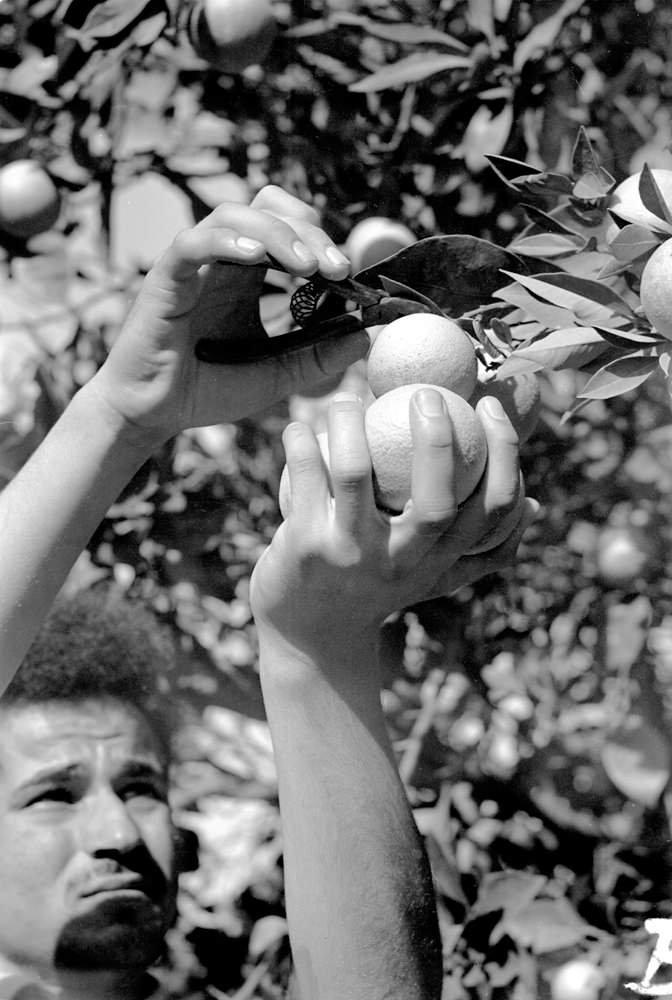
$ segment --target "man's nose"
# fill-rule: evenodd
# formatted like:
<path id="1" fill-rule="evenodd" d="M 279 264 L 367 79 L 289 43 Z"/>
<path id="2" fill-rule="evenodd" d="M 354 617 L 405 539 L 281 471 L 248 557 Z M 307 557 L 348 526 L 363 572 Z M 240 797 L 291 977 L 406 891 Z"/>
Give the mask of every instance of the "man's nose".
<path id="1" fill-rule="evenodd" d="M 129 851 L 138 845 L 142 839 L 140 830 L 124 801 L 110 787 L 99 790 L 88 798 L 81 831 L 83 846 L 90 854 L 112 850 L 120 852 Z"/>

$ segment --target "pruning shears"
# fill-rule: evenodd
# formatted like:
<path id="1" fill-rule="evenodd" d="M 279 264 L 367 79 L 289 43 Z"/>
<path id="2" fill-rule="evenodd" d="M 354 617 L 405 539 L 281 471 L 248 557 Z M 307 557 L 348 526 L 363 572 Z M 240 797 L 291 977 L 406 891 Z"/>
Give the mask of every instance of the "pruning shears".
<path id="1" fill-rule="evenodd" d="M 326 339 L 339 337 L 381 324 L 387 324 L 400 317 L 414 313 L 432 313 L 444 316 L 443 310 L 426 296 L 400 283 L 387 281 L 385 290 L 369 286 L 351 277 L 335 280 L 316 274 L 294 292 L 290 302 L 290 310 L 297 327 L 288 333 L 271 337 L 226 339 L 203 338 L 198 341 L 195 348 L 197 358 L 205 362 L 220 364 L 239 364 L 259 361 L 285 354 Z M 328 293 L 333 293 L 345 301 L 355 303 L 357 309 L 322 318 L 319 306 L 321 298 Z M 287 272 L 274 258 L 250 265 L 244 264 L 234 266 L 262 268 Z"/>

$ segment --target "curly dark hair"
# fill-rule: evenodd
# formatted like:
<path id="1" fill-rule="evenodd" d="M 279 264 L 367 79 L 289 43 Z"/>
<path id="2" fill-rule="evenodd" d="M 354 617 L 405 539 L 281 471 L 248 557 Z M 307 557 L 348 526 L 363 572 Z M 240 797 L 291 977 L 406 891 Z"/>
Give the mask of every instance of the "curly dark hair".
<path id="1" fill-rule="evenodd" d="M 132 704 L 141 711 L 158 737 L 168 761 L 177 724 L 177 710 L 171 695 L 167 676 L 174 664 L 175 654 L 173 642 L 168 630 L 145 605 L 129 598 L 113 587 L 104 586 L 57 600 L 28 651 L 18 671 L 0 699 L 0 708 L 10 705 L 52 701 L 81 701 L 93 697 L 113 697 Z"/>

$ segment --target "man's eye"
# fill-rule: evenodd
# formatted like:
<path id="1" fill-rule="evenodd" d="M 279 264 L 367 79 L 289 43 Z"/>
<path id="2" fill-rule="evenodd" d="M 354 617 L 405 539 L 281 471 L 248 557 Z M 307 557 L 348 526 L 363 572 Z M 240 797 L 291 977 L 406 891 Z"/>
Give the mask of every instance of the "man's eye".
<path id="1" fill-rule="evenodd" d="M 151 798 L 163 801 L 166 798 L 164 789 L 157 784 L 150 781 L 136 781 L 124 786 L 120 794 L 124 799 L 140 797 Z"/>
<path id="2" fill-rule="evenodd" d="M 38 805 L 42 803 L 58 803 L 71 804 L 74 800 L 73 794 L 70 789 L 57 787 L 42 790 L 29 801 L 27 805 Z"/>

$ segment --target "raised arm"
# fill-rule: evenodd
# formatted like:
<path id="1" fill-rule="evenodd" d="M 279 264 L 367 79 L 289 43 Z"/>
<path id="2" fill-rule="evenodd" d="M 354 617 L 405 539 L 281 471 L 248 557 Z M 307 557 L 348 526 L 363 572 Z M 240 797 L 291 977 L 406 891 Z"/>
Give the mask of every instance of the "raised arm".
<path id="1" fill-rule="evenodd" d="M 441 996 L 442 964 L 432 882 L 423 848 L 397 771 L 381 707 L 377 644 L 380 623 L 389 612 L 445 593 L 511 561 L 534 507 L 519 491 L 517 439 L 499 404 L 494 403 L 494 417 L 480 404 L 491 455 L 482 488 L 458 513 L 454 503 L 451 428 L 439 394 L 431 390 L 416 394 L 412 410 L 415 456 L 412 502 L 400 516 L 390 518 L 375 509 L 361 404 L 354 398 L 336 399 L 329 412 L 330 485 L 314 435 L 305 425 L 291 425 L 284 436 L 291 487 L 291 511 L 254 571 L 251 599 L 260 638 L 262 687 L 276 755 L 284 839 L 286 902 L 299 1000 L 437 1000 Z M 484 556 L 460 558 L 500 517 L 516 510 L 512 535 L 502 547 Z"/>
<path id="2" fill-rule="evenodd" d="M 223 205 L 192 229 L 181 233 L 154 265 L 104 366 L 76 396 L 35 454 L 0 495 L 0 695 L 12 677 L 72 565 L 109 507 L 139 467 L 159 446 L 183 428 L 235 420 L 347 366 L 365 353 L 368 341 L 363 333 L 296 352 L 289 358 L 236 367 L 203 364 L 194 357 L 194 345 L 202 335 L 239 336 L 246 330 L 259 335 L 257 304 L 264 277 L 263 269 L 231 267 L 221 262 L 254 263 L 271 254 L 292 273 L 305 277 L 317 271 L 336 279 L 348 273 L 348 263 L 317 224 L 317 216 L 309 207 L 277 188 L 264 189 L 251 206 Z"/>

